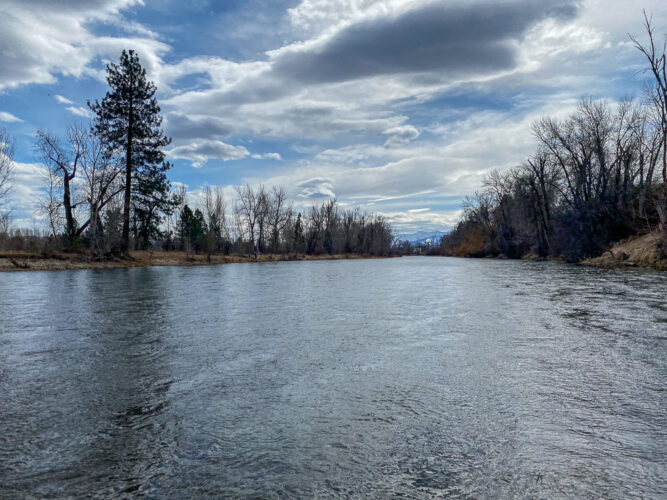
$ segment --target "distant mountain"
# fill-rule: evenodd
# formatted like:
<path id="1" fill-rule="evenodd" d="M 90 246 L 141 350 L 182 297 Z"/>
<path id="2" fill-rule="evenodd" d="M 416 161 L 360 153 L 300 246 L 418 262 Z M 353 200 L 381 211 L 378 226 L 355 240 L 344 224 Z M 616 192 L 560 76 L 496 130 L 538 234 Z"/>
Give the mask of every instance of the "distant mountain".
<path id="1" fill-rule="evenodd" d="M 448 232 L 439 231 L 431 232 L 421 231 L 411 233 L 401 233 L 397 236 L 397 240 L 410 242 L 410 244 L 415 245 L 438 245 L 442 236 L 448 234 Z"/>

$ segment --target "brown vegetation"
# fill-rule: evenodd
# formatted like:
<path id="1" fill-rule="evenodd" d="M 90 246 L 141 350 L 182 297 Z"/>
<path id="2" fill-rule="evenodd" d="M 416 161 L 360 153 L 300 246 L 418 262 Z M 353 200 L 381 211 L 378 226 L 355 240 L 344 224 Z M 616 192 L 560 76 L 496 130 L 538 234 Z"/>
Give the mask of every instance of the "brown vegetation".
<path id="1" fill-rule="evenodd" d="M 473 228 L 465 234 L 461 243 L 454 247 L 452 251 L 452 256 L 465 257 L 472 257 L 485 255 L 485 245 L 483 235 L 480 229 L 476 228 Z"/>
<path id="2" fill-rule="evenodd" d="M 37 254 L 21 251 L 0 252 L 0 272 L 29 270 L 36 271 L 49 271 L 79 269 L 107 269 L 156 266 L 186 266 L 215 265 L 237 263 L 289 261 L 302 260 L 334 260 L 378 258 L 374 257 L 349 254 L 319 255 L 293 254 L 263 254 L 257 259 L 252 255 L 195 255 L 177 251 L 143 251 L 131 252 L 129 258 L 123 258 L 99 260 L 94 259 L 87 253 L 68 253 Z"/>
<path id="3" fill-rule="evenodd" d="M 657 231 L 638 237 L 632 237 L 615 245 L 609 250 L 597 258 L 585 260 L 582 264 L 606 268 L 644 267 L 667 271 L 667 241 L 662 232 Z"/>

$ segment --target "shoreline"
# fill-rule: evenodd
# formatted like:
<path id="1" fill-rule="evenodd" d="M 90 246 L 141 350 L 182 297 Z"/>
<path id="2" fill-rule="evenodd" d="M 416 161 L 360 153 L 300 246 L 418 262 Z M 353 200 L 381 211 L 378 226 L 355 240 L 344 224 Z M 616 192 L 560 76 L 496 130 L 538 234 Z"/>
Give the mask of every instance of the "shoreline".
<path id="1" fill-rule="evenodd" d="M 571 262 L 573 264 L 604 269 L 639 269 L 659 271 L 667 271 L 667 240 L 659 230 L 641 235 L 635 235 L 616 243 L 608 250 L 598 257 L 588 258 L 578 262 Z M 480 256 L 458 255 L 431 255 L 435 257 L 445 257 L 502 260 L 549 261 L 565 261 L 560 257 L 539 257 L 531 252 L 519 258 L 510 259 L 505 256 L 484 255 Z"/>
<path id="2" fill-rule="evenodd" d="M 583 265 L 607 269 L 650 269 L 658 271 L 667 271 L 667 241 L 660 231 L 656 231 L 643 235 L 636 235 L 615 244 L 608 250 L 598 257 L 586 259 L 580 263 Z"/>
<path id="3" fill-rule="evenodd" d="M 52 271 L 86 269 L 121 269 L 137 267 L 184 267 L 241 263 L 258 263 L 292 261 L 343 260 L 356 260 L 400 257 L 400 255 L 392 255 L 383 257 L 355 254 L 312 255 L 300 254 L 262 254 L 257 261 L 252 255 L 229 255 L 213 254 L 209 257 L 205 254 L 188 254 L 180 251 L 142 251 L 130 252 L 130 259 L 118 258 L 106 260 L 96 260 L 86 253 L 76 253 L 58 252 L 48 255 L 19 251 L 0 252 L 0 272 L 35 271 Z M 577 264 L 604 269 L 644 269 L 658 271 L 667 271 L 667 258 L 662 257 L 664 243 L 659 233 L 654 232 L 645 235 L 632 237 L 615 245 L 609 250 L 599 257 L 586 259 Z M 447 255 L 423 255 L 425 256 L 506 260 L 505 256 L 482 256 L 478 257 Z M 532 253 L 515 260 L 542 261 L 562 261 L 561 258 L 540 258 Z"/>
<path id="4" fill-rule="evenodd" d="M 603 256 L 595 258 L 591 258 L 585 259 L 579 262 L 568 262 L 561 258 L 556 257 L 536 258 L 531 256 L 518 258 L 512 258 L 493 256 L 472 257 L 466 256 L 442 255 L 433 255 L 433 257 L 446 257 L 460 259 L 500 260 L 508 260 L 534 262 L 560 262 L 572 265 L 577 265 L 602 269 L 629 269 L 659 271 L 667 271 L 667 261 L 663 260 L 656 263 L 639 263 L 631 261 L 630 262 L 618 259 L 609 259 Z"/>
<path id="5" fill-rule="evenodd" d="M 257 263 L 291 261 L 342 260 L 350 260 L 391 258 L 391 256 L 383 257 L 354 254 L 314 255 L 298 254 L 294 255 L 286 254 L 263 254 L 256 260 L 253 256 L 243 255 L 226 255 L 214 254 L 209 257 L 205 254 L 193 255 L 188 255 L 184 252 L 172 251 L 164 251 L 156 252 L 142 251 L 130 252 L 130 259 L 94 260 L 88 254 L 68 253 L 58 253 L 48 256 L 18 251 L 0 252 L 0 272 L 41 271 L 55 271 L 85 269 L 121 269 L 139 267 L 164 267 L 171 266 L 186 267 L 208 265 L 217 265 L 237 263 Z"/>

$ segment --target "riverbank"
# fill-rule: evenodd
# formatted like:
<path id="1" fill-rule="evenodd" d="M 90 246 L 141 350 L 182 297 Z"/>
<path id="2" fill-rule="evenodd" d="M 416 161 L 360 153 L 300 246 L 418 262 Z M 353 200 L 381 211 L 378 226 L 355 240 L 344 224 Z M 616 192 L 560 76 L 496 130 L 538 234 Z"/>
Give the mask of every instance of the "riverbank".
<path id="1" fill-rule="evenodd" d="M 608 269 L 625 268 L 642 268 L 663 271 L 667 271 L 667 241 L 661 232 L 656 231 L 651 233 L 642 235 L 636 235 L 617 243 L 599 257 L 586 259 L 580 262 L 583 265 Z M 504 255 L 486 255 L 480 250 L 477 254 L 446 254 L 441 256 L 465 258 L 509 259 Z M 542 261 L 540 260 L 561 261 L 565 259 L 559 257 L 543 257 L 531 252 L 521 256 L 520 260 Z"/>
<path id="2" fill-rule="evenodd" d="M 257 261 L 253 256 L 237 255 L 189 255 L 184 252 L 171 251 L 167 252 L 151 252 L 145 251 L 131 252 L 129 259 L 120 258 L 109 260 L 95 260 L 90 255 L 83 253 L 55 253 L 48 256 L 17 251 L 0 252 L 0 272 L 23 271 L 49 271 L 79 269 L 107 269 L 156 266 L 183 266 L 214 265 L 234 263 L 267 262 L 307 260 L 335 260 L 379 258 L 354 254 L 318 255 L 292 254 L 269 254 L 261 255 Z"/>
<path id="3" fill-rule="evenodd" d="M 581 264 L 604 268 L 624 268 L 639 267 L 667 271 L 667 243 L 664 236 L 661 232 L 654 232 L 640 236 L 635 236 L 616 244 L 609 250 L 599 257 L 585 260 Z"/>

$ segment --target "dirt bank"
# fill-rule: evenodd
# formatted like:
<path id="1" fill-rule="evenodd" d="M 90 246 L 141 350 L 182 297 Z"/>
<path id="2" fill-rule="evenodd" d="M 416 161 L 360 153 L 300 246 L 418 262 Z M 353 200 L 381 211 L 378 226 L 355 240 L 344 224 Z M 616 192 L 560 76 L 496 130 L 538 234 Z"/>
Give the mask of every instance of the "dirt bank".
<path id="1" fill-rule="evenodd" d="M 667 270 L 667 242 L 662 232 L 653 232 L 645 235 L 632 237 L 615 245 L 608 251 L 599 257 L 584 261 L 582 264 L 606 268 L 639 267 L 643 267 L 661 270 Z"/>
<path id="2" fill-rule="evenodd" d="M 257 262 L 253 257 L 242 255 L 211 255 L 210 259 L 205 255 L 187 255 L 183 252 L 132 252 L 130 259 L 96 260 L 85 254 L 59 253 L 47 256 L 22 252 L 0 252 L 0 271 L 58 270 L 79 269 L 105 269 L 156 266 L 186 266 Z M 285 255 L 267 254 L 260 256 L 259 262 L 268 262 L 302 260 L 334 260 L 371 258 L 366 256 L 354 255 Z"/>

